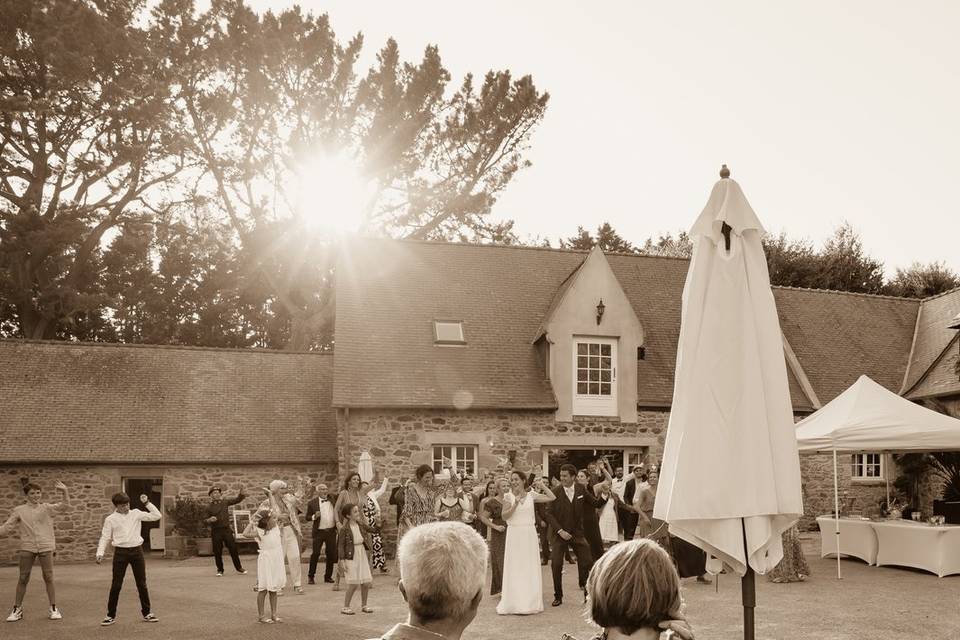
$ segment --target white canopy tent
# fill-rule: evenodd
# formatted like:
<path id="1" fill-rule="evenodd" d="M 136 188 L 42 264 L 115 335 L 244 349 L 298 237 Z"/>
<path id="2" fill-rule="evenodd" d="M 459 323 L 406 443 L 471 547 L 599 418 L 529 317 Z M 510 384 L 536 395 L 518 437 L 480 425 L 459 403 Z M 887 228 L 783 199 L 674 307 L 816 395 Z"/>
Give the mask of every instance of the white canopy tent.
<path id="1" fill-rule="evenodd" d="M 868 377 L 863 375 L 850 387 L 821 409 L 797 424 L 796 429 L 798 448 L 801 453 L 832 452 L 834 465 L 835 518 L 837 539 L 838 577 L 840 573 L 839 556 L 839 496 L 837 474 L 837 454 L 867 451 L 890 452 L 923 452 L 960 450 L 960 420 L 925 408 L 888 390 Z"/>

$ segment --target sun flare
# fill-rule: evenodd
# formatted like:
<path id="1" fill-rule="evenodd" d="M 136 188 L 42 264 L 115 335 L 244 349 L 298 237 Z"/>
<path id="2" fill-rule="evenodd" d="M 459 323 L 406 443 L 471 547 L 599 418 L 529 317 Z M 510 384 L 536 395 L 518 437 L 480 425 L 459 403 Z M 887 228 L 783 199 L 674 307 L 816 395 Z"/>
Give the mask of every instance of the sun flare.
<path id="1" fill-rule="evenodd" d="M 297 169 L 296 200 L 295 205 L 297 213 L 306 227 L 311 230 L 340 235 L 354 233 L 363 228 L 373 194 L 372 182 L 362 175 L 356 162 L 347 154 L 319 153 L 310 157 Z"/>

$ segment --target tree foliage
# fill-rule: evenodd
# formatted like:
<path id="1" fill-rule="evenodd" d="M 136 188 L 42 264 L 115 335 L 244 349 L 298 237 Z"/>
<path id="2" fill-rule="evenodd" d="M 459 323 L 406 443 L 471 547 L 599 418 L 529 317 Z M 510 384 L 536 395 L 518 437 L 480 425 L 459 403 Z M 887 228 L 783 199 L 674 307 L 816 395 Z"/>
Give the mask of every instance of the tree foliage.
<path id="1" fill-rule="evenodd" d="M 933 262 L 925 265 L 915 261 L 911 266 L 905 269 L 897 269 L 895 275 L 886 286 L 886 294 L 902 297 L 924 298 L 936 295 L 960 286 L 960 276 L 942 262 Z"/>
<path id="2" fill-rule="evenodd" d="M 598 245 L 602 251 L 614 253 L 637 253 L 637 249 L 614 230 L 609 222 L 603 222 L 598 228 L 595 235 L 591 235 L 584 227 L 578 227 L 577 234 L 566 239 L 560 239 L 561 248 L 580 250 L 589 250 Z"/>
<path id="3" fill-rule="evenodd" d="M 516 242 L 511 222 L 491 222 L 488 215 L 496 199 L 523 166 L 533 130 L 543 117 L 550 96 L 538 90 L 530 77 L 514 78 L 509 71 L 489 71 L 478 84 L 470 74 L 454 86 L 435 46 L 428 46 L 418 62 L 405 62 L 395 41 L 386 42 L 370 70 L 357 68 L 363 35 L 339 41 L 326 15 L 305 14 L 298 7 L 259 16 L 240 0 L 214 0 L 200 13 L 191 0 L 160 0 L 149 12 L 142 1 L 0 0 L 0 91 L 2 122 L 0 181 L 0 330 L 31 338 L 52 337 L 308 349 L 331 342 L 335 237 L 309 223 L 350 215 L 336 199 L 301 197 L 301 185 L 316 179 L 317 160 L 353 166 L 367 188 L 356 211 L 362 231 L 398 237 Z"/>

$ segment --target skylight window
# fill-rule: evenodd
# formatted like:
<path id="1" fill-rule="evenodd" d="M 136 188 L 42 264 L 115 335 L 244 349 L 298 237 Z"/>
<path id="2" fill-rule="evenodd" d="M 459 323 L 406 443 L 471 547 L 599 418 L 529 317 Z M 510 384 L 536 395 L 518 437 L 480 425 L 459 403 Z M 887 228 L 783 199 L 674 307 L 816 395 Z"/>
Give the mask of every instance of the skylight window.
<path id="1" fill-rule="evenodd" d="M 466 345 L 463 329 L 463 325 L 462 321 L 434 320 L 434 326 L 435 344 L 442 345 Z"/>

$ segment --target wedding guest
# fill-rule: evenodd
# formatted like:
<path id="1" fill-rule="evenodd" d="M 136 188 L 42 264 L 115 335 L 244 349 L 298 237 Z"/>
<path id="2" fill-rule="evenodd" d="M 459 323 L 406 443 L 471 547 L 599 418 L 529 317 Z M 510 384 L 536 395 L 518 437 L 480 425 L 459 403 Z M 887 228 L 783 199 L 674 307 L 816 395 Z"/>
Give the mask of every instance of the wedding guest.
<path id="1" fill-rule="evenodd" d="M 55 487 L 62 495 L 62 501 L 54 503 L 42 502 L 42 490 L 39 485 L 29 482 L 22 486 L 27 502 L 15 507 L 9 517 L 0 528 L 0 535 L 4 535 L 15 526 L 19 528 L 19 544 L 17 554 L 19 569 L 19 577 L 16 589 L 14 608 L 5 621 L 12 622 L 21 620 L 23 615 L 22 604 L 34 563 L 40 564 L 49 603 L 48 618 L 52 620 L 62 620 L 62 614 L 56 604 L 53 568 L 54 553 L 56 549 L 54 527 L 52 516 L 64 512 L 69 501 L 69 491 L 64 483 L 57 481 Z"/>
<path id="2" fill-rule="evenodd" d="M 782 534 L 783 557 L 773 570 L 767 573 L 768 580 L 775 583 L 781 583 L 803 581 L 810 573 L 810 569 L 802 549 L 798 526 L 794 525 Z"/>
<path id="3" fill-rule="evenodd" d="M 317 495 L 308 502 L 306 516 L 307 520 L 312 522 L 312 549 L 308 569 L 308 584 L 315 584 L 315 576 L 321 550 L 325 549 L 325 560 L 324 583 L 334 584 L 333 574 L 337 561 L 337 531 L 333 497 L 329 493 L 329 487 L 324 483 L 319 483 L 316 488 Z"/>
<path id="4" fill-rule="evenodd" d="M 461 516 L 463 508 L 457 493 L 457 488 L 451 483 L 445 485 L 440 496 L 436 498 L 434 508 L 436 519 L 442 521 L 462 521 Z"/>
<path id="5" fill-rule="evenodd" d="M 368 595 L 372 579 L 367 553 L 370 548 L 367 536 L 369 528 L 363 523 L 359 505 L 348 503 L 342 506 L 340 514 L 342 525 L 338 533 L 338 557 L 339 569 L 347 584 L 342 614 L 351 615 L 355 613 L 350 606 L 352 598 L 359 585 L 361 592 L 361 611 L 365 613 L 374 612 L 368 605 Z"/>
<path id="6" fill-rule="evenodd" d="M 502 517 L 503 497 L 509 490 L 509 483 L 505 477 L 497 481 L 490 481 L 487 486 L 487 494 L 480 504 L 479 518 L 486 527 L 489 537 L 490 561 L 492 573 L 490 595 L 495 596 L 501 593 L 504 564 L 504 558 L 506 534 L 506 524 Z"/>
<path id="7" fill-rule="evenodd" d="M 210 502 L 206 509 L 207 517 L 205 521 L 210 525 L 214 559 L 218 577 L 222 577 L 224 570 L 222 555 L 224 545 L 226 545 L 236 571 L 240 574 L 248 573 L 242 567 L 231 524 L 228 507 L 241 503 L 246 496 L 242 487 L 235 498 L 223 499 L 221 486 L 213 486 L 208 492 Z"/>
<path id="8" fill-rule="evenodd" d="M 399 543 L 398 558 L 400 573 L 399 589 L 408 607 L 407 621 L 397 624 L 381 636 L 379 640 L 460 640 L 465 630 L 475 618 L 482 596 L 487 564 L 487 549 L 479 535 L 462 523 L 444 522 L 426 524 L 410 529 Z"/>
<path id="9" fill-rule="evenodd" d="M 636 534 L 637 528 L 643 515 L 636 507 L 635 500 L 645 488 L 649 486 L 646 482 L 647 476 L 642 466 L 638 465 L 632 469 L 631 477 L 624 483 L 622 508 L 623 512 L 623 535 L 625 541 L 633 540 Z"/>
<path id="10" fill-rule="evenodd" d="M 267 490 L 267 499 L 262 502 L 258 510 L 268 510 L 276 517 L 286 560 L 290 573 L 290 578 L 294 586 L 294 590 L 297 595 L 303 595 L 301 552 L 302 534 L 299 516 L 303 500 L 304 488 L 304 482 L 301 478 L 296 492 L 291 492 L 287 483 L 281 480 L 272 480 Z"/>
<path id="11" fill-rule="evenodd" d="M 256 512 L 254 517 L 256 524 L 256 539 L 259 549 L 257 567 L 257 592 L 258 620 L 262 623 L 275 623 L 283 621 L 278 617 L 278 595 L 286 582 L 286 573 L 284 565 L 284 553 L 280 531 L 277 521 L 277 517 L 268 510 Z M 265 602 L 269 594 L 271 615 L 268 619 L 265 615 Z"/>
<path id="12" fill-rule="evenodd" d="M 596 487 L 597 498 L 601 505 L 598 518 L 601 541 L 603 545 L 608 547 L 619 542 L 618 520 L 617 515 L 619 511 L 620 499 L 613 491 L 609 480 L 605 480 Z"/>
<path id="13" fill-rule="evenodd" d="M 584 488 L 585 507 L 582 512 L 584 536 L 590 546 L 591 556 L 595 562 L 603 554 L 604 550 L 599 523 L 598 509 L 600 502 L 596 495 L 596 488 L 600 483 L 591 484 L 591 480 L 594 476 L 586 470 L 580 470 L 577 474 L 577 483 Z"/>
<path id="14" fill-rule="evenodd" d="M 402 513 L 404 506 L 404 501 L 407 482 L 407 477 L 401 477 L 399 484 L 390 493 L 389 504 L 395 506 L 396 518 L 396 525 L 399 530 Z"/>
<path id="15" fill-rule="evenodd" d="M 109 594 L 106 617 L 100 622 L 102 626 L 112 625 L 115 621 L 118 601 L 127 567 L 131 566 L 137 588 L 141 606 L 141 613 L 145 622 L 158 622 L 158 618 L 152 613 L 146 579 L 145 562 L 142 548 L 143 540 L 141 533 L 142 522 L 159 521 L 162 516 L 159 510 L 150 503 L 147 495 L 141 494 L 140 500 L 147 510 L 130 509 L 130 499 L 124 492 L 113 494 L 112 502 L 116 510 L 105 518 L 96 554 L 97 565 L 102 562 L 108 542 L 114 549 L 112 565 L 112 582 Z"/>
<path id="16" fill-rule="evenodd" d="M 436 492 L 434 481 L 434 473 L 430 465 L 422 464 L 415 471 L 415 481 L 408 483 L 405 493 L 403 510 L 401 520 L 402 529 L 398 532 L 398 536 L 402 536 L 413 527 L 436 520 L 435 510 Z"/>
<path id="17" fill-rule="evenodd" d="M 380 488 L 367 492 L 361 510 L 363 516 L 370 531 L 371 555 L 371 562 L 372 568 L 378 570 L 385 575 L 388 571 L 382 537 L 382 518 L 378 498 L 385 492 L 389 479 L 384 478 Z M 366 492 L 370 487 L 369 483 L 362 483 L 361 490 Z"/>
<path id="18" fill-rule="evenodd" d="M 343 519 L 341 515 L 344 506 L 348 504 L 361 505 L 365 499 L 361 489 L 361 479 L 358 472 L 352 472 L 345 478 L 342 489 L 339 494 L 335 506 L 335 512 L 337 515 L 337 520 L 338 528 L 343 525 Z"/>
<path id="19" fill-rule="evenodd" d="M 667 545 L 668 533 L 668 528 L 667 523 L 653 517 L 653 512 L 656 495 L 656 490 L 658 479 L 657 469 L 654 467 L 649 471 L 647 482 L 649 486 L 643 489 L 637 508 L 645 517 L 647 524 L 648 530 L 644 535 L 649 538 Z"/>
<path id="20" fill-rule="evenodd" d="M 675 635 L 683 640 L 694 640 L 694 633 L 681 614 L 680 580 L 665 550 L 652 541 L 640 539 L 615 546 L 596 562 L 590 573 L 587 584 L 591 620 L 604 630 L 595 640 L 657 639 L 663 630 L 672 630 Z"/>
<path id="21" fill-rule="evenodd" d="M 481 498 L 477 495 L 473 476 L 466 475 L 461 484 L 462 493 L 460 498 L 461 510 L 461 518 L 464 523 L 477 530 L 481 524 L 477 516 L 479 503 Z"/>

